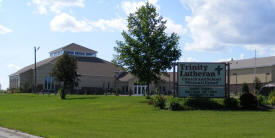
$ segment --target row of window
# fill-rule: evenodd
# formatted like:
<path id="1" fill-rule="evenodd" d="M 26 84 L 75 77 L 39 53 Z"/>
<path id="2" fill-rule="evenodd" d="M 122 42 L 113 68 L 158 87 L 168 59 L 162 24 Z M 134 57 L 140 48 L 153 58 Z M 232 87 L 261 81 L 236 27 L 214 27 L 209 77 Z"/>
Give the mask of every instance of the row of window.
<path id="1" fill-rule="evenodd" d="M 62 55 L 64 52 L 65 51 L 56 51 L 58 52 L 51 53 L 50 56 L 51 57 Z"/>
<path id="2" fill-rule="evenodd" d="M 63 54 L 65 52 L 69 54 L 70 55 L 81 56 L 92 57 L 96 57 L 96 54 L 84 52 L 72 51 L 56 51 L 58 52 L 50 53 L 50 57 L 58 56 Z"/>

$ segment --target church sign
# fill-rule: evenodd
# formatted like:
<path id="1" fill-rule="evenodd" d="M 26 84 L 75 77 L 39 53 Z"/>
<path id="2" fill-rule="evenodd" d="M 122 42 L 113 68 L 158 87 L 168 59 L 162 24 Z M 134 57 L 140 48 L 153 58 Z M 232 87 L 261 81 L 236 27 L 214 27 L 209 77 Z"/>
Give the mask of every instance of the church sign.
<path id="1" fill-rule="evenodd" d="M 225 95 L 226 83 L 226 63 L 209 63 L 183 62 L 177 64 L 178 87 L 178 96 L 181 97 L 224 97 Z"/>

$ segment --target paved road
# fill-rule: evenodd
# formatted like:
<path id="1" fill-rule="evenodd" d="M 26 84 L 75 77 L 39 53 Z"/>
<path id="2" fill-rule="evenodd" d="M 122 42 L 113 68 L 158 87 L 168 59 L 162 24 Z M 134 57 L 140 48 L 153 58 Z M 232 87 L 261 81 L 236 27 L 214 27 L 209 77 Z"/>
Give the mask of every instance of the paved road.
<path id="1" fill-rule="evenodd" d="M 15 130 L 8 129 L 6 128 L 0 127 L 0 138 L 40 138 L 42 137 L 35 136 L 28 134 Z"/>

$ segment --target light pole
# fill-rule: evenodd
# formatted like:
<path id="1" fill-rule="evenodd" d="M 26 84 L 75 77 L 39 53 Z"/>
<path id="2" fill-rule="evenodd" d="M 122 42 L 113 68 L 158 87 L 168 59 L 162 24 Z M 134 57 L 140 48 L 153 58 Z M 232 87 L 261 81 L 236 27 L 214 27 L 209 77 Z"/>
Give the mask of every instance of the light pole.
<path id="1" fill-rule="evenodd" d="M 36 92 L 36 87 L 37 79 L 37 75 L 36 62 L 36 54 L 40 47 L 34 47 L 34 88 L 33 92 Z"/>
<path id="2" fill-rule="evenodd" d="M 235 78 L 236 78 L 235 91 L 235 96 L 237 94 L 237 73 L 234 73 L 232 74 L 236 76 Z"/>

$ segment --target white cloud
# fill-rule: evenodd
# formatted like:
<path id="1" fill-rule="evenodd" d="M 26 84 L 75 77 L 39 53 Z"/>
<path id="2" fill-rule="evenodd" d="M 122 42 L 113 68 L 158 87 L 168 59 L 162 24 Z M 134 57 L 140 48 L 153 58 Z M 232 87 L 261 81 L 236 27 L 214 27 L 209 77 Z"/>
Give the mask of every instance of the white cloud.
<path id="1" fill-rule="evenodd" d="M 192 57 L 187 57 L 189 58 L 183 59 L 183 62 L 196 62 L 198 60 Z"/>
<path id="2" fill-rule="evenodd" d="M 36 5 L 39 13 L 42 14 L 46 14 L 48 11 L 49 10 L 52 12 L 57 13 L 61 13 L 65 8 L 72 7 L 83 7 L 85 6 L 84 1 L 85 0 L 32 0 L 32 3 Z"/>
<path id="3" fill-rule="evenodd" d="M 50 23 L 51 30 L 53 31 L 60 32 L 64 32 L 68 31 L 73 32 L 87 32 L 92 30 L 92 28 L 86 21 L 82 20 L 83 21 L 78 21 L 75 17 L 71 16 L 66 13 L 62 13 L 62 14 L 55 16 Z"/>
<path id="4" fill-rule="evenodd" d="M 273 49 L 272 46 L 268 46 L 271 47 L 271 48 L 269 48 L 266 46 L 259 45 L 255 44 L 257 45 L 245 45 L 244 47 L 248 50 L 255 52 L 256 49 L 256 54 L 258 55 L 262 55 L 266 54 L 266 53 L 268 50 L 269 49 L 269 51 L 274 51 L 274 46 Z"/>
<path id="5" fill-rule="evenodd" d="M 227 62 L 235 59 L 231 58 L 227 58 L 229 59 L 220 59 L 216 61 L 213 62 Z"/>
<path id="6" fill-rule="evenodd" d="M 19 70 L 20 68 L 20 67 L 14 64 L 10 64 L 9 63 L 8 68 L 14 70 Z"/>
<path id="7" fill-rule="evenodd" d="M 247 1 L 233 0 L 228 1 L 222 0 L 181 0 L 184 5 L 189 7 L 192 12 L 191 15 L 186 17 L 187 26 L 191 36 L 193 38 L 193 42 L 186 44 L 185 50 L 208 51 L 220 51 L 233 46 L 239 45 L 244 46 L 248 49 L 252 44 L 252 47 L 256 45 L 262 47 L 274 47 L 275 41 L 274 37 L 275 35 L 275 2 L 268 0 L 251 0 Z"/>
<path id="8" fill-rule="evenodd" d="M 0 26 L 0 34 L 4 34 L 12 32 L 12 30 L 1 25 Z"/>
<path id="9" fill-rule="evenodd" d="M 187 30 L 180 24 L 178 24 L 174 23 L 174 21 L 168 18 L 164 18 L 166 21 L 167 19 L 166 25 L 167 27 L 166 32 L 169 33 L 173 33 L 174 32 L 178 34 L 183 34 L 187 32 Z"/>
<path id="10" fill-rule="evenodd" d="M 146 1 L 137 1 L 139 2 L 133 1 L 123 1 L 121 5 L 122 8 L 126 15 L 129 15 L 130 13 L 134 13 L 137 9 L 144 5 L 145 5 Z M 154 7 L 155 5 L 158 10 L 159 8 L 159 6 L 157 4 L 158 0 L 148 0 L 148 2 L 154 5 Z"/>
<path id="11" fill-rule="evenodd" d="M 133 1 L 123 1 L 121 4 L 121 6 L 125 14 L 128 15 L 131 13 L 134 13 L 139 7 L 140 9 L 140 7 L 145 5 L 146 1 L 137 1 L 139 2 Z M 167 26 L 166 32 L 168 33 L 172 33 L 174 32 L 178 34 L 182 34 L 186 33 L 186 29 L 180 24 L 176 24 L 172 19 L 165 17 L 163 18 L 166 20 L 167 20 L 166 26 Z M 155 6 L 158 11 L 160 8 L 160 6 L 158 4 L 158 0 L 148 0 L 149 3 Z"/>
<path id="12" fill-rule="evenodd" d="M 52 21 L 50 22 L 50 26 L 52 31 L 61 32 L 89 32 L 95 30 L 108 31 L 121 30 L 126 29 L 126 20 L 119 18 L 110 20 L 100 19 L 96 21 L 86 20 L 78 20 L 74 17 L 66 13 L 62 13 L 54 17 Z"/>
<path id="13" fill-rule="evenodd" d="M 118 30 L 120 31 L 125 30 L 127 29 L 126 24 L 126 19 L 120 18 L 116 18 L 118 19 L 113 19 L 109 20 L 101 19 L 97 21 L 90 21 L 90 25 L 94 27 L 92 28 L 98 28 L 99 30 L 106 31 L 111 31 Z"/>

